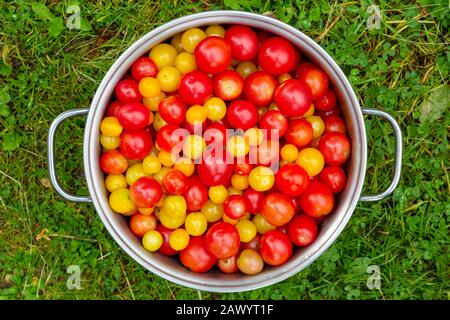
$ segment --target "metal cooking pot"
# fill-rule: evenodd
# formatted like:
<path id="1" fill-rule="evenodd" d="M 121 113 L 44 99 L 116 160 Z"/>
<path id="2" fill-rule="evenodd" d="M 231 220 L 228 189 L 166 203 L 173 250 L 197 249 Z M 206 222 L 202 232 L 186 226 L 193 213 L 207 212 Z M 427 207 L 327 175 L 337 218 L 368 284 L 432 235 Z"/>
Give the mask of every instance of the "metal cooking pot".
<path id="1" fill-rule="evenodd" d="M 139 263 L 153 273 L 173 282 L 185 286 L 201 290 L 217 292 L 239 292 L 264 287 L 281 281 L 304 269 L 328 249 L 342 231 L 350 218 L 358 201 L 375 201 L 383 199 L 392 193 L 399 181 L 401 169 L 402 147 L 402 138 L 399 125 L 390 115 L 382 111 L 370 109 L 361 109 L 356 95 L 346 77 L 334 60 L 316 43 L 306 35 L 289 25 L 269 17 L 251 13 L 235 11 L 214 11 L 189 15 L 169 22 L 146 34 L 125 51 L 107 72 L 96 93 L 89 109 L 77 109 L 63 112 L 51 124 L 48 135 L 48 164 L 51 181 L 56 191 L 67 200 L 77 202 L 92 202 L 106 228 L 120 247 Z M 303 53 L 326 72 L 338 97 L 351 139 L 352 151 L 347 167 L 348 179 L 346 187 L 339 197 L 333 214 L 324 221 L 317 238 L 310 246 L 296 250 L 292 258 L 280 267 L 265 267 L 264 271 L 256 275 L 250 276 L 242 274 L 224 274 L 214 270 L 203 274 L 193 273 L 185 268 L 175 259 L 146 251 L 139 240 L 130 231 L 124 217 L 112 211 L 108 203 L 108 194 L 104 184 L 104 175 L 99 166 L 99 157 L 101 150 L 99 140 L 100 135 L 99 126 L 114 90 L 115 85 L 125 74 L 135 60 L 144 54 L 153 46 L 189 28 L 205 26 L 212 24 L 242 24 L 261 29 L 286 38 L 294 44 Z M 60 123 L 66 119 L 78 115 L 87 115 L 84 139 L 84 168 L 90 196 L 80 196 L 72 195 L 63 190 L 57 180 L 54 161 L 54 140 L 55 132 Z M 393 179 L 386 191 L 373 195 L 360 195 L 366 172 L 367 148 L 366 133 L 363 118 L 363 114 L 381 117 L 389 121 L 393 129 L 396 142 L 396 154 Z"/>

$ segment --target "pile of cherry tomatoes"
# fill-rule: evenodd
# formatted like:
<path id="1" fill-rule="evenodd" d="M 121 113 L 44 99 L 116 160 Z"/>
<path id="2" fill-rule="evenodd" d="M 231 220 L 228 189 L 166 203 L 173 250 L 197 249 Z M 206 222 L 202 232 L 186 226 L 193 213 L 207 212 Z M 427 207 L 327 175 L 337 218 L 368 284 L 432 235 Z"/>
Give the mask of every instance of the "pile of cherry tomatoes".
<path id="1" fill-rule="evenodd" d="M 315 241 L 321 221 L 333 210 L 336 195 L 344 189 L 346 182 L 345 164 L 350 155 L 350 142 L 346 134 L 347 129 L 337 104 L 337 99 L 326 74 L 318 66 L 308 62 L 294 46 L 284 38 L 241 25 L 222 26 L 212 25 L 205 29 L 193 28 L 153 47 L 147 56 L 139 58 L 132 66 L 130 72 L 115 86 L 115 99 L 110 104 L 100 126 L 102 151 L 99 165 L 106 175 L 105 184 L 112 210 L 128 217 L 131 232 L 142 240 L 143 245 L 147 250 L 165 255 L 177 255 L 184 266 L 195 272 L 206 272 L 216 265 L 223 272 L 253 274 L 261 272 L 265 264 L 275 266 L 285 263 L 292 255 L 294 246 L 305 247 Z"/>

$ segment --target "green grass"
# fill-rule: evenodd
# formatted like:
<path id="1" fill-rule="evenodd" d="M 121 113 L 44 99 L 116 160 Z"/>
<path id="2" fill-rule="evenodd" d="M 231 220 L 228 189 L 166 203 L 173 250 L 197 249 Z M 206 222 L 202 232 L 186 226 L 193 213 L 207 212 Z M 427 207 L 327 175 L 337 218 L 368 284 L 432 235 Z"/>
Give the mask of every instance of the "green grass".
<path id="1" fill-rule="evenodd" d="M 79 1 L 84 31 L 68 30 L 64 25 L 69 14 L 65 13 L 69 1 L 46 1 L 50 16 L 42 7 L 18 0 L 1 2 L 0 29 L 0 142 L 0 298 L 7 299 L 281 299 L 444 299 L 450 298 L 449 275 L 449 217 L 450 211 L 449 152 L 449 33 L 449 2 L 427 0 L 394 2 L 378 1 L 384 20 L 379 30 L 366 30 L 368 1 L 329 4 L 325 1 L 277 1 L 249 0 L 214 2 L 166 1 Z M 67 202 L 57 195 L 49 185 L 46 158 L 46 138 L 49 124 L 61 111 L 88 106 L 102 78 L 118 56 L 137 39 L 157 26 L 188 13 L 222 8 L 238 8 L 259 13 L 270 12 L 317 40 L 339 64 L 349 78 L 363 106 L 388 111 L 401 123 L 404 136 L 403 172 L 400 184 L 391 198 L 373 203 L 359 203 L 348 225 L 333 246 L 307 269 L 281 283 L 259 290 L 236 294 L 213 294 L 180 287 L 151 274 L 132 260 L 119 248 L 106 231 L 92 206 Z M 369 163 L 364 192 L 376 192 L 387 186 L 392 173 L 394 144 L 389 124 L 369 116 L 366 120 L 369 149 Z M 83 173 L 82 153 L 83 119 L 77 119 L 61 127 L 57 138 L 58 172 L 65 187 L 78 194 L 87 194 L 84 181 L 79 178 Z M 73 263 L 81 266 L 81 290 L 69 290 L 66 285 L 66 268 Z M 366 287 L 368 265 L 379 265 L 382 277 L 380 290 L 371 290 Z"/>

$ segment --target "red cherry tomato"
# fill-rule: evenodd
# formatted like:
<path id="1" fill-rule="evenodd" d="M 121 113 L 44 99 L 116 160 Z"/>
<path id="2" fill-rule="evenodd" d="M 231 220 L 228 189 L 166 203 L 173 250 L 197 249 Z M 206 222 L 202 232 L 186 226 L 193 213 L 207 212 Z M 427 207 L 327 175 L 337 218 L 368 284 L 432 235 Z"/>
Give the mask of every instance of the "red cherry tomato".
<path id="1" fill-rule="evenodd" d="M 323 118 L 327 117 L 328 116 L 335 115 L 337 116 L 341 114 L 341 111 L 339 107 L 335 106 L 335 107 L 328 111 L 324 111 L 316 110 L 315 114 Z"/>
<path id="2" fill-rule="evenodd" d="M 327 166 L 329 167 L 326 167 L 320 172 L 319 176 L 319 180 L 329 187 L 332 192 L 335 193 L 339 193 L 345 188 L 346 182 L 346 175 L 344 171 L 341 167 L 335 166 Z"/>
<path id="3" fill-rule="evenodd" d="M 297 79 L 308 71 L 312 69 L 316 69 L 319 68 L 315 65 L 309 62 L 304 62 L 300 64 L 299 64 L 295 72 L 295 76 Z"/>
<path id="4" fill-rule="evenodd" d="M 269 265 L 276 266 L 284 264 L 292 255 L 293 247 L 292 249 L 292 244 L 288 236 L 282 232 L 278 230 L 273 230 L 267 232 L 262 236 L 260 244 L 260 253 L 263 260 Z"/>
<path id="5" fill-rule="evenodd" d="M 259 251 L 260 248 L 260 244 L 261 236 L 258 232 L 255 237 L 249 242 L 245 243 L 246 242 L 241 242 L 240 250 L 251 249 L 258 251 Z"/>
<path id="6" fill-rule="evenodd" d="M 117 117 L 119 109 L 120 109 L 122 105 L 123 104 L 118 101 L 114 101 L 108 106 L 107 111 L 107 116 L 113 116 Z"/>
<path id="7" fill-rule="evenodd" d="M 233 70 L 228 70 L 220 73 L 214 77 L 214 94 L 218 97 L 225 101 L 229 101 L 235 99 L 241 95 L 244 85 L 244 81 L 241 75 L 237 72 Z"/>
<path id="8" fill-rule="evenodd" d="M 328 214 L 332 211 L 334 204 L 334 199 L 333 194 L 329 188 L 323 183 L 318 181 L 311 181 L 310 185 L 306 191 L 300 196 L 300 205 L 304 213 L 312 217 L 317 217 L 324 216 Z"/>
<path id="9" fill-rule="evenodd" d="M 325 132 L 333 132 L 346 133 L 347 130 L 345 122 L 342 118 L 336 115 L 329 115 L 331 116 L 324 117 L 323 121 L 324 121 L 325 128 Z"/>
<path id="10" fill-rule="evenodd" d="M 317 68 L 313 69 L 309 69 L 305 72 L 301 74 L 298 79 L 310 89 L 313 101 L 321 97 L 327 93 L 328 89 L 328 78 L 326 74 L 321 70 Z"/>
<path id="11" fill-rule="evenodd" d="M 272 166 L 276 165 L 279 161 L 279 155 L 280 151 L 279 142 L 278 140 L 266 140 L 261 143 L 258 147 L 257 160 L 258 165 L 268 166 Z"/>
<path id="12" fill-rule="evenodd" d="M 145 77 L 152 77 L 156 78 L 158 71 L 158 69 L 156 65 L 153 61 L 153 60 L 147 57 L 141 57 L 132 64 L 131 71 L 132 75 L 135 80 L 138 81 Z"/>
<path id="13" fill-rule="evenodd" d="M 195 211 L 199 211 L 205 204 L 208 200 L 208 190 L 205 185 L 201 182 L 197 176 L 190 176 L 188 183 L 188 189 L 183 195 L 186 201 L 188 211 L 194 212 Z"/>
<path id="14" fill-rule="evenodd" d="M 272 76 L 265 72 L 261 71 L 258 71 L 253 73 L 245 79 L 244 88 L 244 93 L 246 98 L 253 103 L 258 106 L 265 106 L 269 105 L 272 101 L 273 96 L 276 88 L 278 84 L 277 80 Z"/>
<path id="15" fill-rule="evenodd" d="M 163 119 L 170 124 L 178 125 L 182 124 L 185 120 L 186 112 L 186 105 L 180 97 L 176 96 L 170 96 L 161 100 L 159 104 L 158 111 Z"/>
<path id="16" fill-rule="evenodd" d="M 235 226 L 229 223 L 225 222 L 217 222 L 208 229 L 206 236 L 206 241 L 208 245 L 209 251 L 218 259 L 225 259 L 231 257 L 237 253 L 239 249 L 240 245 L 240 239 L 239 234 Z"/>
<path id="17" fill-rule="evenodd" d="M 130 79 L 123 79 L 118 82 L 115 88 L 115 94 L 118 100 L 123 103 L 136 102 L 140 102 L 142 98 L 142 96 L 139 91 L 138 87 L 138 83 L 134 80 Z"/>
<path id="18" fill-rule="evenodd" d="M 264 218 L 271 224 L 275 226 L 281 226 L 287 224 L 291 220 L 295 213 L 295 208 L 290 198 L 283 194 L 276 192 L 272 192 L 265 197 L 262 202 L 261 207 L 261 213 Z"/>
<path id="19" fill-rule="evenodd" d="M 223 38 L 216 36 L 208 36 L 198 43 L 194 51 L 196 63 L 199 69 L 204 72 L 213 74 L 222 72 L 226 70 L 229 66 L 231 62 L 231 50 L 230 46 Z"/>
<path id="20" fill-rule="evenodd" d="M 148 131 L 144 130 L 139 130 L 137 131 L 125 131 L 121 134 L 120 145 L 120 152 L 127 158 L 131 160 L 140 160 L 146 157 L 150 152 L 153 146 L 153 141 L 152 137 Z"/>
<path id="21" fill-rule="evenodd" d="M 213 149 L 206 150 L 203 154 L 202 162 L 197 165 L 197 172 L 200 179 L 205 185 L 209 186 L 213 186 L 221 184 L 226 185 L 228 184 L 230 179 L 233 172 L 233 164 L 227 162 L 227 154 L 225 149 L 221 148 L 211 148 Z"/>
<path id="22" fill-rule="evenodd" d="M 209 271 L 215 264 L 217 260 L 215 256 L 209 251 L 205 236 L 200 236 L 198 237 L 190 237 L 190 240 L 188 246 L 180 252 L 180 260 L 183 265 L 187 268 L 194 272 L 201 273 Z"/>
<path id="23" fill-rule="evenodd" d="M 224 212 L 229 218 L 234 219 L 238 219 L 243 217 L 248 213 L 245 200 L 243 196 L 239 195 L 231 195 L 224 201 L 223 206 Z"/>
<path id="24" fill-rule="evenodd" d="M 182 143 L 184 139 L 188 134 L 188 131 L 185 129 L 172 124 L 168 124 L 164 126 L 157 132 L 156 141 L 158 145 L 161 149 L 165 151 L 170 152 L 174 151 L 174 152 L 182 150 Z M 176 150 L 172 150 L 176 147 Z"/>
<path id="25" fill-rule="evenodd" d="M 212 80 L 205 73 L 195 70 L 188 73 L 183 76 L 179 87 L 178 92 L 181 97 L 186 103 L 190 105 L 194 105 L 198 104 L 201 105 L 212 95 L 213 91 L 213 87 Z"/>
<path id="26" fill-rule="evenodd" d="M 234 100 L 228 108 L 226 116 L 228 122 L 233 128 L 245 130 L 250 128 L 256 125 L 258 121 L 258 113 L 257 109 L 255 105 L 249 101 L 243 100 Z"/>
<path id="27" fill-rule="evenodd" d="M 310 179 L 308 174 L 303 168 L 296 164 L 291 163 L 283 166 L 279 169 L 275 176 L 275 180 L 276 186 L 280 192 L 290 197 L 296 197 L 300 196 L 304 192 L 305 192 L 309 184 Z"/>
<path id="28" fill-rule="evenodd" d="M 243 196 L 246 206 L 247 210 L 252 214 L 256 214 L 260 213 L 261 209 L 262 202 L 264 198 L 264 193 L 262 192 L 257 191 L 250 187 L 244 191 Z"/>
<path id="29" fill-rule="evenodd" d="M 194 135 L 201 135 L 205 130 L 208 125 L 209 125 L 210 121 L 207 119 L 199 125 L 197 122 L 195 124 L 191 124 L 187 122 L 188 121 L 183 122 L 182 127 L 187 130 L 190 134 Z"/>
<path id="30" fill-rule="evenodd" d="M 163 242 L 158 252 L 164 255 L 168 256 L 172 256 L 178 253 L 178 251 L 174 250 L 170 245 L 169 241 L 170 235 L 170 234 L 174 231 L 165 227 L 160 222 L 155 229 L 159 232 L 160 232 L 163 238 Z"/>
<path id="31" fill-rule="evenodd" d="M 183 194 L 187 191 L 189 187 L 188 183 L 188 179 L 181 171 L 174 169 L 164 175 L 162 182 L 164 189 L 168 194 L 179 195 Z"/>
<path id="32" fill-rule="evenodd" d="M 130 229 L 132 233 L 138 237 L 142 238 L 145 234 L 148 231 L 156 229 L 156 226 L 157 222 L 154 216 L 152 215 L 144 215 L 137 213 L 131 217 L 129 224 Z"/>
<path id="33" fill-rule="evenodd" d="M 159 183 L 155 179 L 148 177 L 141 177 L 132 184 L 130 188 L 131 198 L 133 202 L 137 207 L 146 208 L 151 208 L 155 206 L 160 200 L 163 192 L 161 187 Z"/>
<path id="34" fill-rule="evenodd" d="M 310 108 L 312 101 L 312 97 L 309 89 L 302 83 L 298 80 L 294 79 L 289 79 L 284 82 L 275 90 L 274 97 L 275 102 L 281 112 L 290 117 L 297 117 L 301 116 Z"/>
<path id="35" fill-rule="evenodd" d="M 142 103 L 134 102 L 129 103 L 124 103 L 118 112 L 117 116 L 118 120 L 124 129 L 129 130 L 139 130 L 144 128 L 148 125 L 149 121 L 149 110 Z"/>
<path id="36" fill-rule="evenodd" d="M 259 51 L 258 56 L 258 62 L 262 69 L 272 75 L 280 75 L 284 73 L 290 73 L 293 69 L 296 63 L 298 58 L 298 54 L 295 49 L 290 42 L 280 37 L 272 37 L 263 42 Z"/>
<path id="37" fill-rule="evenodd" d="M 287 131 L 289 126 L 287 118 L 280 111 L 276 110 L 270 110 L 263 115 L 260 121 L 260 129 L 266 130 L 264 131 L 268 139 L 271 139 L 273 133 L 277 133 L 279 138 L 283 137 Z"/>
<path id="38" fill-rule="evenodd" d="M 100 158 L 100 167 L 102 171 L 108 174 L 120 174 L 126 171 L 128 167 L 128 162 L 126 158 L 119 151 L 115 150 L 111 150 L 102 154 Z"/>
<path id="39" fill-rule="evenodd" d="M 239 175 L 248 175 L 252 169 L 254 165 L 250 164 L 248 156 L 243 159 L 243 162 L 241 158 L 236 159 L 236 161 L 234 164 L 234 172 Z"/>
<path id="40" fill-rule="evenodd" d="M 316 239 L 318 231 L 318 227 L 316 221 L 312 218 L 306 215 L 298 215 L 293 218 L 289 224 L 287 228 L 287 232 L 290 239 L 295 245 L 301 247 L 306 246 L 312 243 Z"/>
<path id="41" fill-rule="evenodd" d="M 321 137 L 318 147 L 324 158 L 325 163 L 329 165 L 336 166 L 343 165 L 350 155 L 350 143 L 346 135 L 342 133 L 333 132 L 331 133 L 327 133 Z"/>
<path id="42" fill-rule="evenodd" d="M 235 255 L 229 258 L 218 260 L 217 263 L 218 268 L 223 272 L 229 274 L 237 273 L 239 271 L 238 269 L 237 262 L 238 254 Z"/>
<path id="43" fill-rule="evenodd" d="M 328 89 L 328 91 L 320 97 L 313 101 L 317 110 L 322 111 L 329 111 L 333 109 L 336 105 L 337 101 L 336 95 L 332 89 Z"/>
<path id="44" fill-rule="evenodd" d="M 312 127 L 310 123 L 305 119 L 295 119 L 290 122 L 289 128 L 285 136 L 286 143 L 293 144 L 299 148 L 305 147 L 313 140 L 314 136 Z"/>
<path id="45" fill-rule="evenodd" d="M 225 34 L 225 39 L 230 45 L 233 59 L 240 61 L 247 61 L 251 60 L 255 58 L 258 51 L 258 38 L 255 32 L 250 28 L 246 26 L 238 25 L 234 25 L 227 30 Z"/>
<path id="46" fill-rule="evenodd" d="M 204 132 L 203 137 L 207 145 L 216 146 L 224 146 L 226 142 L 227 130 L 227 129 L 224 125 L 217 122 L 216 122 L 209 125 Z"/>

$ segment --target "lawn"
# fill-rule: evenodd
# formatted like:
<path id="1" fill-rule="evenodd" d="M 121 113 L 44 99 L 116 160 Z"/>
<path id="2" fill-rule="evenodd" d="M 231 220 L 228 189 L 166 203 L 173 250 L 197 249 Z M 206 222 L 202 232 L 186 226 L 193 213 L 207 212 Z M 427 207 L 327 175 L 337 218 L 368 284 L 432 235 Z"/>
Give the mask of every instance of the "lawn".
<path id="1" fill-rule="evenodd" d="M 19 0 L 1 2 L 0 7 L 0 211 L 0 299 L 387 299 L 449 299 L 449 219 L 450 215 L 449 146 L 450 106 L 449 72 L 450 66 L 449 39 L 450 15 L 447 1 L 377 1 L 383 18 L 379 29 L 367 30 L 369 1 L 348 1 L 344 3 L 322 1 L 301 1 L 226 0 L 222 2 L 204 1 L 48 1 L 44 5 Z M 148 31 L 166 22 L 189 13 L 211 10 L 240 9 L 260 13 L 269 12 L 315 39 L 336 60 L 350 80 L 363 106 L 388 111 L 401 125 L 404 137 L 403 175 L 398 187 L 390 198 L 374 203 L 359 203 L 349 223 L 332 247 L 308 268 L 285 281 L 263 289 L 233 294 L 217 294 L 198 291 L 175 285 L 153 275 L 135 262 L 117 246 L 103 226 L 92 205 L 65 202 L 52 188 L 49 182 L 46 157 L 46 138 L 49 125 L 58 114 L 69 109 L 87 107 L 105 73 L 124 50 Z M 368 168 L 364 192 L 378 192 L 388 185 L 392 174 L 394 147 L 393 132 L 388 124 L 372 117 L 366 117 L 369 152 Z M 58 172 L 65 187 L 76 194 L 88 194 L 83 180 L 82 143 L 84 119 L 80 118 L 63 125 L 57 138 Z M 82 18 L 81 30 L 66 28 L 69 4 L 79 4 Z M 69 289 L 67 267 L 79 264 L 81 272 L 81 289 Z M 381 282 L 379 289 L 367 287 L 367 268 L 372 265 L 380 266 Z"/>

